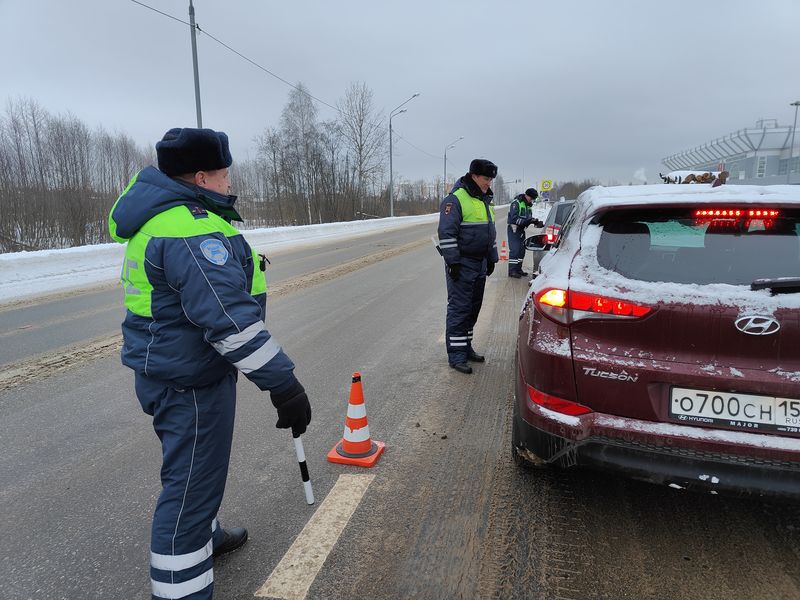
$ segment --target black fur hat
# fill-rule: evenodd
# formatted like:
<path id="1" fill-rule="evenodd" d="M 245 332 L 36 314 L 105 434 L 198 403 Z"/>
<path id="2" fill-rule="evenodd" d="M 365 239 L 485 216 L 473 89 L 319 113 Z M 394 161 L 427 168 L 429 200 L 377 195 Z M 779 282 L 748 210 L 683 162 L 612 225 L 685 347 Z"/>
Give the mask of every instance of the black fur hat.
<path id="1" fill-rule="evenodd" d="M 532 188 L 527 188 L 524 193 L 529 197 L 534 200 L 538 198 L 538 193 L 536 189 Z"/>
<path id="2" fill-rule="evenodd" d="M 169 176 L 183 175 L 200 171 L 210 171 L 230 167 L 233 161 L 229 148 L 228 138 L 225 133 L 203 128 L 173 128 L 166 132 L 161 140 L 156 145 L 156 150 L 159 170 Z"/>
<path id="3" fill-rule="evenodd" d="M 498 169 L 496 165 L 487 159 L 475 159 L 471 161 L 468 174 L 485 176 L 492 178 L 496 178 Z"/>

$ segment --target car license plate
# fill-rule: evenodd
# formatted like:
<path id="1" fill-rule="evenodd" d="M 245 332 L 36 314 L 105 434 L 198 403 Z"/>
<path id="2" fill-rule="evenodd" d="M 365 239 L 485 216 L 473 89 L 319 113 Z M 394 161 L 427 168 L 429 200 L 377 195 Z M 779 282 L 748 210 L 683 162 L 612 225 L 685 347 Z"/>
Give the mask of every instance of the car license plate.
<path id="1" fill-rule="evenodd" d="M 673 387 L 671 391 L 669 413 L 672 418 L 691 424 L 724 425 L 739 429 L 796 433 L 800 432 L 800 399 L 692 389 Z"/>

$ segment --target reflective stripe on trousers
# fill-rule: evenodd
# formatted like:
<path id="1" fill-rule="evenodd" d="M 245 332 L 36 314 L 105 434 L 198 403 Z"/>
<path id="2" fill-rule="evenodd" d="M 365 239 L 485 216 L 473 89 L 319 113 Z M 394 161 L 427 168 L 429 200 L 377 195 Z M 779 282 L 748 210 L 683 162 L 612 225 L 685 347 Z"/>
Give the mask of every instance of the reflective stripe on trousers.
<path id="1" fill-rule="evenodd" d="M 449 363 L 454 364 L 466 362 L 468 350 L 471 348 L 472 332 L 482 305 L 486 279 L 486 259 L 480 260 L 462 257 L 459 280 L 454 280 L 446 273 L 448 297 L 445 338 Z"/>
<path id="2" fill-rule="evenodd" d="M 524 245 L 525 237 L 525 231 L 521 229 L 519 233 L 512 231 L 511 226 L 507 226 L 507 233 L 509 249 L 508 269 L 508 273 L 521 272 L 526 250 Z"/>
<path id="3" fill-rule="evenodd" d="M 176 599 L 207 600 L 213 596 L 213 546 L 224 538 L 223 530 L 216 526 L 216 518 L 224 491 L 228 468 L 234 422 L 236 375 L 231 373 L 212 385 L 200 388 L 173 389 L 140 375 L 136 375 L 136 392 L 144 411 L 153 416 L 153 427 L 162 444 L 161 493 L 158 499 L 152 522 L 150 567 L 152 594 L 153 599 Z"/>

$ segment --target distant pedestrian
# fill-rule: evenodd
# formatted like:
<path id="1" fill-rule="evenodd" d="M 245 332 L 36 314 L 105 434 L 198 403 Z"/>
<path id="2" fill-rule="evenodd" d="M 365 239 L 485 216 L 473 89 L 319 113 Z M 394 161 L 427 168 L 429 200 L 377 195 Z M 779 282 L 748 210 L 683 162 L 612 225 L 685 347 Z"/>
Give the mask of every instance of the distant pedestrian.
<path id="1" fill-rule="evenodd" d="M 468 361 L 484 362 L 485 358 L 472 348 L 473 330 L 482 306 L 486 277 L 491 275 L 498 260 L 495 221 L 492 203 L 493 195 L 490 186 L 497 174 L 497 166 L 487 159 L 476 159 L 470 162 L 469 172 L 459 179 L 451 192 L 441 203 L 438 230 L 440 246 L 445 261 L 448 298 L 446 324 L 446 346 L 450 366 L 463 374 L 473 373 Z"/>
<path id="2" fill-rule="evenodd" d="M 538 197 L 538 191 L 533 188 L 528 188 L 524 193 L 517 196 L 509 207 L 507 233 L 509 247 L 508 276 L 514 278 L 519 278 L 530 275 L 523 270 L 523 263 L 526 251 L 525 246 L 525 229 L 530 225 L 534 224 L 538 227 L 542 227 L 543 223 L 533 217 L 531 208 L 533 203 Z"/>
<path id="3" fill-rule="evenodd" d="M 208 600 L 213 596 L 213 558 L 239 548 L 247 541 L 247 531 L 240 527 L 222 529 L 217 516 L 226 483 L 233 434 L 237 379 L 239 370 L 262 390 L 269 390 L 278 414 L 277 426 L 301 435 L 310 421 L 312 411 L 303 387 L 293 374 L 294 365 L 265 327 L 266 283 L 257 255 L 230 221 L 242 221 L 233 205 L 237 197 L 229 195 L 231 157 L 226 134 L 208 129 L 178 128 L 169 130 L 156 145 L 158 169 L 150 165 L 136 175 L 114 205 L 109 216 L 110 233 L 116 241 L 127 244 L 121 281 L 125 291 L 126 316 L 123 325 L 122 363 L 135 371 L 135 391 L 145 413 L 153 417 L 153 426 L 162 447 L 161 492 L 154 512 L 151 537 L 150 570 L 153 598 Z"/>

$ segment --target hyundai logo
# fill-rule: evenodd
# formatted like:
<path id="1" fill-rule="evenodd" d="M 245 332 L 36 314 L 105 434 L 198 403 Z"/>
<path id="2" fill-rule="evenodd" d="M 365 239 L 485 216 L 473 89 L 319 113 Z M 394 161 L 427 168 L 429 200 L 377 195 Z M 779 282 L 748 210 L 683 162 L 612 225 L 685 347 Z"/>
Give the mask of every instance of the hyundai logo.
<path id="1" fill-rule="evenodd" d="M 752 315 L 738 318 L 735 322 L 736 328 L 742 332 L 749 335 L 769 335 L 777 332 L 780 328 L 778 321 L 771 317 Z"/>

